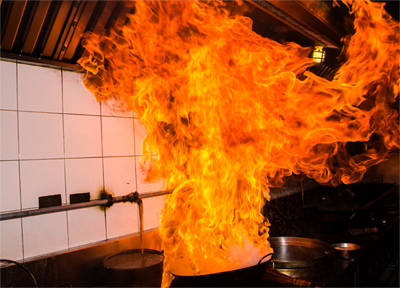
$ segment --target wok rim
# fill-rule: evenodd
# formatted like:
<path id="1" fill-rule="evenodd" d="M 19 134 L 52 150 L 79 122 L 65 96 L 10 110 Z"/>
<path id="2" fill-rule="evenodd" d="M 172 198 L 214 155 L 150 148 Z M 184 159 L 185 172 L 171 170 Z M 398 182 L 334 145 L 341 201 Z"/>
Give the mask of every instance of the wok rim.
<path id="1" fill-rule="evenodd" d="M 161 256 L 162 257 L 161 261 L 160 261 L 155 264 L 148 266 L 144 267 L 132 268 L 126 267 L 128 268 L 120 268 L 112 267 L 106 264 L 106 261 L 116 256 L 120 255 L 131 254 L 131 252 L 137 253 L 141 253 L 141 249 L 128 249 L 130 250 L 125 250 L 113 253 L 105 257 L 103 261 L 103 265 L 106 269 L 111 270 L 137 270 L 150 268 L 159 265 L 164 262 L 165 258 L 163 251 L 160 251 L 152 249 L 143 249 L 144 252 L 148 252 L 150 254 L 157 254 Z"/>
<path id="2" fill-rule="evenodd" d="M 217 272 L 205 274 L 191 275 L 181 275 L 174 273 L 170 270 L 170 272 L 173 276 L 178 278 L 193 279 L 197 279 L 202 277 L 206 278 L 207 277 L 214 277 L 218 276 L 222 277 L 229 274 L 235 273 L 239 273 L 243 272 L 247 270 L 255 269 L 260 266 L 260 269 L 265 266 L 265 267 L 264 271 L 267 267 L 267 266 L 272 260 L 274 253 L 269 253 L 258 260 L 260 261 L 264 259 L 268 259 L 266 260 L 264 261 L 251 266 L 248 266 L 237 269 L 221 271 L 222 272 Z M 272 256 L 269 259 L 266 257 L 270 255 Z"/>

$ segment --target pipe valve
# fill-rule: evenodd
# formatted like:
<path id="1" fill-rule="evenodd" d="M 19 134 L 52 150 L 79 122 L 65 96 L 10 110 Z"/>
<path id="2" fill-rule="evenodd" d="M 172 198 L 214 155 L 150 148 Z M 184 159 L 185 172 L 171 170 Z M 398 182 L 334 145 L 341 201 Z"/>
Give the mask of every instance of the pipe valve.
<path id="1" fill-rule="evenodd" d="M 137 192 L 133 192 L 122 197 L 122 202 L 139 203 L 142 201 L 139 197 L 139 193 L 136 191 Z"/>

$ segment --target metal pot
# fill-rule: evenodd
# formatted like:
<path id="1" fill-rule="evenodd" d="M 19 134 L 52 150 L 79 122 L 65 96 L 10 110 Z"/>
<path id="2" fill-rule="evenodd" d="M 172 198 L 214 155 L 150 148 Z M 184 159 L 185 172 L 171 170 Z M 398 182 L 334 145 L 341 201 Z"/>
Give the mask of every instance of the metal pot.
<path id="1" fill-rule="evenodd" d="M 297 237 L 271 237 L 268 239 L 274 251 L 274 258 L 272 262 L 274 268 L 292 269 L 295 268 L 307 268 L 319 266 L 325 264 L 329 261 L 329 256 L 333 253 L 333 249 L 329 244 L 319 240 Z"/>
<path id="2" fill-rule="evenodd" d="M 144 253 L 142 254 L 141 249 L 133 249 L 111 254 L 104 259 L 103 264 L 107 272 L 108 279 L 107 283 L 108 287 L 160 287 L 161 285 L 163 270 L 163 264 L 164 260 L 163 251 L 158 251 L 150 249 L 144 249 Z"/>
<path id="3" fill-rule="evenodd" d="M 270 237 L 268 240 L 275 253 L 271 265 L 275 270 L 283 274 L 296 278 L 302 278 L 304 277 L 309 278 L 323 275 L 329 271 L 325 268 L 330 265 L 333 259 L 332 254 L 333 256 L 334 249 L 327 243 L 319 240 L 299 237 Z"/>
<path id="4" fill-rule="evenodd" d="M 188 276 L 186 275 L 180 275 L 172 272 L 171 274 L 176 278 L 176 280 L 179 284 L 178 286 L 182 285 L 188 287 L 207 287 L 211 286 L 216 287 L 240 287 L 244 284 L 249 280 L 253 280 L 260 279 L 265 272 L 271 260 L 272 259 L 262 262 L 262 261 L 269 256 L 274 255 L 271 253 L 266 255 L 260 259 L 257 265 L 250 266 L 245 268 L 209 274 Z"/>
<path id="5" fill-rule="evenodd" d="M 335 250 L 335 255 L 336 255 L 340 258 L 345 259 L 347 260 L 356 258 L 360 251 L 361 247 L 359 245 L 351 243 L 334 243 L 336 244 L 332 244 L 332 246 Z"/>

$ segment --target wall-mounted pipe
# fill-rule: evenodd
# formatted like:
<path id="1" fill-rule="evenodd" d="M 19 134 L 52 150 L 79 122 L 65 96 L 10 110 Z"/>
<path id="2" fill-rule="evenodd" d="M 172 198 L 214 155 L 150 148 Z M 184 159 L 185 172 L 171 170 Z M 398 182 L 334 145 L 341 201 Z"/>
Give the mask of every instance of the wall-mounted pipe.
<path id="1" fill-rule="evenodd" d="M 125 202 L 136 203 L 141 199 L 160 196 L 170 194 L 173 192 L 171 191 L 160 191 L 158 192 L 153 192 L 140 195 L 136 192 L 124 196 L 120 196 L 112 197 L 111 195 L 107 199 L 97 200 L 87 202 L 58 206 L 29 210 L 24 211 L 12 212 L 0 214 L 0 221 L 17 218 L 27 217 L 32 216 L 46 214 L 79 209 L 98 206 L 104 206 L 111 207 L 115 203 Z"/>

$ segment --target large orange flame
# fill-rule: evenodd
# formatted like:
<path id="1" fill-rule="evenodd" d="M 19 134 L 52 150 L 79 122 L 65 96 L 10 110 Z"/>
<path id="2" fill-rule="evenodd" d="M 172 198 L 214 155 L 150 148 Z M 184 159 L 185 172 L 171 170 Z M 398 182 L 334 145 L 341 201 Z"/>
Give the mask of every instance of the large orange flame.
<path id="1" fill-rule="evenodd" d="M 396 100 L 399 90 L 399 24 L 386 13 L 382 4 L 365 1 L 345 1 L 354 15 L 355 34 L 345 40 L 347 60 L 330 82 L 304 70 L 313 64 L 308 57 L 310 50 L 291 42 L 284 45 L 251 32 L 252 20 L 242 16 L 230 16 L 223 2 L 179 1 L 135 1 L 136 12 L 120 32 L 113 31 L 108 35 L 87 34 L 83 43 L 86 50 L 79 62 L 87 71 L 85 85 L 102 102 L 114 97 L 125 101 L 128 109 L 132 109 L 145 125 L 148 133 L 143 143 L 143 150 L 149 155 L 157 153 L 157 160 L 148 155 L 141 158 L 142 164 L 151 164 L 147 177 L 149 181 L 161 178 L 166 180 L 166 189 L 175 191 L 168 198 L 162 214 L 160 232 L 166 257 L 163 282 L 163 286 L 168 286 L 172 278 L 169 272 L 171 261 L 184 256 L 190 269 L 197 275 L 254 264 L 254 260 L 271 250 L 268 241 L 268 221 L 260 212 L 270 187 L 282 185 L 282 177 L 302 173 L 321 183 L 335 185 L 359 181 L 368 168 L 384 160 L 390 150 L 398 148 L 398 112 L 390 107 Z M 374 133 L 380 140 L 363 153 L 351 156 L 344 147 L 347 142 L 369 140 Z M 249 246 L 254 248 L 250 253 L 245 252 Z M 257 257 L 243 257 L 251 254 Z"/>

